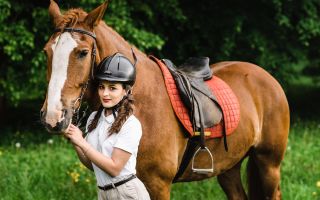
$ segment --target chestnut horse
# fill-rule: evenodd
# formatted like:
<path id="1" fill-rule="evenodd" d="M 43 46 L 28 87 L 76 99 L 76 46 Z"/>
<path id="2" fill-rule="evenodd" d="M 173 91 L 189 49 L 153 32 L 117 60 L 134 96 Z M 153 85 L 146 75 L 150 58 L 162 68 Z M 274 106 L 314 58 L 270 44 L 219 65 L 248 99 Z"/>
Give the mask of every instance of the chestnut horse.
<path id="1" fill-rule="evenodd" d="M 207 140 L 206 144 L 212 153 L 215 169 L 213 173 L 203 174 L 192 173 L 190 163 L 177 182 L 197 181 L 216 176 L 228 199 L 280 199 L 280 166 L 285 153 L 289 129 L 289 110 L 286 97 L 280 85 L 271 75 L 261 68 L 253 64 L 244 62 L 221 62 L 211 66 L 214 74 L 226 82 L 233 90 L 239 101 L 240 107 L 240 122 L 234 133 L 227 137 L 229 152 L 225 151 L 222 139 L 218 138 Z M 104 3 L 89 13 L 87 13 L 80 9 L 71 9 L 62 14 L 57 4 L 52 0 L 48 9 L 56 30 L 44 47 L 47 57 L 47 78 L 49 82 L 46 99 L 41 110 L 41 118 L 49 132 L 61 133 L 67 128 L 74 114 L 74 109 L 78 107 L 83 96 L 94 105 L 99 102 L 94 89 L 86 86 L 91 76 L 91 69 L 104 57 L 120 52 L 133 61 L 131 45 L 105 23 L 102 19 L 108 3 Z M 136 100 L 136 109 L 135 114 L 141 122 L 143 127 L 143 134 L 139 148 L 137 170 L 137 174 L 145 184 L 152 199 L 170 200 L 170 191 L 172 182 L 176 174 L 185 151 L 188 139 L 184 135 L 185 131 L 175 115 L 166 90 L 162 74 L 158 65 L 142 52 L 137 49 L 133 48 L 138 60 L 137 66 L 137 78 L 133 93 Z M 249 190 L 247 195 L 241 182 L 240 173 L 241 163 L 247 156 L 249 157 L 247 170 Z M 200 155 L 197 162 L 200 166 L 208 164 L 208 157 Z"/>

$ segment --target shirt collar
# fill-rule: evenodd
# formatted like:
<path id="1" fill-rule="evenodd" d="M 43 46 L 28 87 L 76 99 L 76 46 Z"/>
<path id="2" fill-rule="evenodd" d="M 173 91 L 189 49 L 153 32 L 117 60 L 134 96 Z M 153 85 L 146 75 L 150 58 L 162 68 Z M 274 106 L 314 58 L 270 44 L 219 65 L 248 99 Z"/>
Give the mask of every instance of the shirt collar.
<path id="1" fill-rule="evenodd" d="M 105 120 L 108 124 L 112 124 L 114 121 L 115 120 L 113 114 L 111 114 L 107 116 L 105 116 L 105 110 L 104 108 L 101 115 L 103 120 Z M 118 114 L 117 110 L 116 113 L 115 111 L 116 115 Z"/>

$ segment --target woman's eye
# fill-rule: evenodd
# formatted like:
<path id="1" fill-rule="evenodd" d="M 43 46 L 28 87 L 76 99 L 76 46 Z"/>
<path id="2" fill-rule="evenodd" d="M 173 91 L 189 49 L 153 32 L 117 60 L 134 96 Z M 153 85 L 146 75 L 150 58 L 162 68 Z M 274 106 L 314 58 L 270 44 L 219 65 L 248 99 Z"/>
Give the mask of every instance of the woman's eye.
<path id="1" fill-rule="evenodd" d="M 81 50 L 79 53 L 78 58 L 83 58 L 88 54 L 88 50 Z"/>
<path id="2" fill-rule="evenodd" d="M 101 85 L 100 84 L 98 88 L 101 90 L 103 90 L 105 88 Z"/>

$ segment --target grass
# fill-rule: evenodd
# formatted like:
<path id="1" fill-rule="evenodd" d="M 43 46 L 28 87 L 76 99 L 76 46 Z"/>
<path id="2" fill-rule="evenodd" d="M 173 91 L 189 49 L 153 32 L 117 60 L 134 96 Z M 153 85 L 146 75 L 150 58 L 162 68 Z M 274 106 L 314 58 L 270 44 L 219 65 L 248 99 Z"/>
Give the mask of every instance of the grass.
<path id="1" fill-rule="evenodd" d="M 44 199 L 57 200 L 85 200 L 96 199 L 96 191 L 94 175 L 83 167 L 77 159 L 72 147 L 63 138 L 56 136 L 52 137 L 43 131 L 28 131 L 22 132 L 6 129 L 0 135 L 0 167 L 1 172 L 0 185 L 0 200 L 40 200 Z M 319 135 L 320 129 L 320 124 L 316 122 L 307 122 L 296 121 L 291 129 L 287 151 L 282 167 L 281 190 L 282 188 L 283 199 L 298 200 L 302 199 L 307 200 L 320 200 L 320 139 Z M 173 186 L 171 194 L 171 199 L 178 200 L 195 199 L 199 200 L 216 199 L 226 199 L 215 178 L 206 181 L 187 183 L 178 183 Z"/>

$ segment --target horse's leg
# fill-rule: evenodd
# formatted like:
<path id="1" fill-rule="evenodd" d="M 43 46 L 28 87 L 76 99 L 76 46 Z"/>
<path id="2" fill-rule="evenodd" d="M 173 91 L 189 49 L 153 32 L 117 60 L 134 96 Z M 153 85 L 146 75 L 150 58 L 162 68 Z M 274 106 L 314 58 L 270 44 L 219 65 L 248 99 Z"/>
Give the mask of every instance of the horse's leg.
<path id="1" fill-rule="evenodd" d="M 154 179 L 153 183 L 148 184 L 147 182 L 146 185 L 146 186 L 150 195 L 151 200 L 170 200 L 170 197 L 171 183 L 167 181 L 160 179 L 159 176 L 155 176 Z"/>
<path id="2" fill-rule="evenodd" d="M 138 176 L 142 181 L 145 185 L 147 189 L 152 200 L 170 200 L 170 192 L 173 178 L 177 170 L 177 160 L 175 163 L 175 159 L 169 157 L 169 153 L 164 154 L 154 153 L 154 154 L 159 156 L 153 158 L 160 158 L 158 159 L 152 159 L 152 157 L 149 159 L 144 159 L 139 163 L 137 173 L 138 171 Z"/>
<path id="3" fill-rule="evenodd" d="M 274 200 L 281 199 L 280 184 L 280 166 L 283 159 L 286 147 L 287 140 L 289 127 L 289 119 L 281 120 L 281 113 L 277 113 L 279 114 L 273 118 L 276 120 L 270 120 L 270 122 L 265 124 L 263 128 L 261 141 L 252 148 L 249 154 L 248 168 L 247 169 L 248 175 L 249 195 L 249 199 L 270 199 Z"/>
<path id="4" fill-rule="evenodd" d="M 220 185 L 224 191 L 227 196 L 228 199 L 231 200 L 243 200 L 247 199 L 247 196 L 244 190 L 241 180 L 240 169 L 241 169 L 242 159 L 239 163 L 232 168 L 222 174 L 218 175 L 218 181 Z"/>
<path id="5" fill-rule="evenodd" d="M 268 199 L 272 200 L 277 199 L 281 199 L 280 185 L 280 163 L 276 165 L 273 162 L 273 158 L 265 155 L 251 155 L 254 157 L 250 157 L 248 163 L 248 172 L 249 194 L 249 199 Z"/>

